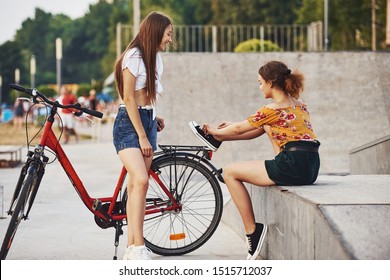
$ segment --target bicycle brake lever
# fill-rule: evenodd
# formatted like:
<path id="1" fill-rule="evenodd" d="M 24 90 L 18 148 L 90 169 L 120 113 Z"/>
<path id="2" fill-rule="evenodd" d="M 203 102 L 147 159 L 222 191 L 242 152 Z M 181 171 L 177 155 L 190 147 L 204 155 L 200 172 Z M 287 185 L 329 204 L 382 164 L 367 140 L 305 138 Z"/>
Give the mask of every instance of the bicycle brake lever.
<path id="1" fill-rule="evenodd" d="M 92 125 L 95 125 L 95 122 L 90 118 L 89 117 L 84 115 L 80 115 L 81 118 L 84 118 L 90 122 L 91 122 Z"/>
<path id="2" fill-rule="evenodd" d="M 29 102 L 33 102 L 33 100 L 26 97 L 18 97 L 17 100 L 28 101 Z"/>
<path id="3" fill-rule="evenodd" d="M 79 112 L 74 112 L 73 114 L 78 117 L 81 117 L 83 113 L 84 112 L 80 110 Z"/>

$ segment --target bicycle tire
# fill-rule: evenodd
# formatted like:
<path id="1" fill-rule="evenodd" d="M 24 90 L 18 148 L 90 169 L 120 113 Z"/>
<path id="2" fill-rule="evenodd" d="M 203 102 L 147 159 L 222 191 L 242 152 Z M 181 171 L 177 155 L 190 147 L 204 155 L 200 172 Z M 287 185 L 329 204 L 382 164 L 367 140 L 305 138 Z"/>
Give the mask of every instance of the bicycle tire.
<path id="1" fill-rule="evenodd" d="M 18 197 L 14 208 L 12 211 L 12 215 L 2 245 L 0 254 L 1 260 L 5 260 L 6 257 L 9 251 L 19 225 L 24 218 L 25 220 L 25 214 L 24 212 L 30 196 L 34 187 L 34 182 L 37 176 L 35 170 L 37 169 L 33 166 L 30 166 L 27 173 L 26 177 L 25 177 Z"/>
<path id="2" fill-rule="evenodd" d="M 14 191 L 9 208 L 8 212 L 11 212 L 14 207 L 15 203 L 16 202 L 20 192 L 28 170 L 29 166 L 29 162 L 27 161 L 23 166 L 21 169 L 19 177 L 16 185 Z"/>
<path id="3" fill-rule="evenodd" d="M 171 188 L 170 192 L 177 198 L 179 192 L 183 192 L 180 199 L 182 207 L 181 211 L 177 212 L 166 212 L 145 216 L 144 229 L 144 233 L 145 245 L 153 252 L 160 255 L 168 256 L 183 255 L 191 252 L 197 249 L 207 242 L 214 233 L 218 226 L 220 221 L 223 209 L 223 198 L 219 183 L 215 175 L 206 167 L 197 160 L 186 156 L 180 157 L 171 156 L 158 158 L 153 163 L 153 167 L 160 179 L 166 186 Z M 151 178 L 149 181 L 149 187 L 147 195 L 147 199 L 154 199 L 167 200 L 168 198 L 155 181 Z"/>

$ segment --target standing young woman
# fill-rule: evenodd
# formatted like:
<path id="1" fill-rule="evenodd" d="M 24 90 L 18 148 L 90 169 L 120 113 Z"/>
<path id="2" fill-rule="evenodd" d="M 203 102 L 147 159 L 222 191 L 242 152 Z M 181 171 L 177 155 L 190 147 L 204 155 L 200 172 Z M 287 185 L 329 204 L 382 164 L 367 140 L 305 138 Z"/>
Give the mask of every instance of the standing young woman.
<path id="1" fill-rule="evenodd" d="M 261 160 L 233 163 L 223 169 L 224 179 L 233 200 L 240 213 L 247 235 L 248 247 L 248 254 L 247 259 L 256 259 L 260 251 L 267 229 L 267 224 L 256 223 L 250 197 L 243 183 L 244 182 L 260 186 L 283 185 L 306 185 L 313 184 L 317 178 L 320 165 L 318 150 L 320 143 L 316 140 L 316 136 L 313 131 L 307 106 L 299 98 L 303 88 L 303 75 L 298 71 L 292 72 L 283 62 L 271 61 L 260 68 L 258 77 L 260 88 L 266 99 L 272 98 L 274 102 L 263 107 L 257 112 L 243 121 L 234 123 L 224 122 L 215 129 L 206 123 L 202 128 L 193 121 L 189 124 L 193 132 L 206 144 L 215 151 L 223 141 L 252 139 L 267 133 L 276 156 L 273 160 Z"/>
<path id="2" fill-rule="evenodd" d="M 119 58 L 114 67 L 116 84 L 121 102 L 113 129 L 113 141 L 117 152 L 128 173 L 128 199 L 126 208 L 128 228 L 128 243 L 123 259 L 150 259 L 149 250 L 144 246 L 143 230 L 146 196 L 149 183 L 148 173 L 153 157 L 153 153 L 157 148 L 157 131 L 161 131 L 164 127 L 164 120 L 156 116 L 156 96 L 162 92 L 161 77 L 163 70 L 163 62 L 159 51 L 164 51 L 168 44 L 172 43 L 173 26 L 170 18 L 158 12 L 152 12 L 141 22 L 139 32 Z"/>

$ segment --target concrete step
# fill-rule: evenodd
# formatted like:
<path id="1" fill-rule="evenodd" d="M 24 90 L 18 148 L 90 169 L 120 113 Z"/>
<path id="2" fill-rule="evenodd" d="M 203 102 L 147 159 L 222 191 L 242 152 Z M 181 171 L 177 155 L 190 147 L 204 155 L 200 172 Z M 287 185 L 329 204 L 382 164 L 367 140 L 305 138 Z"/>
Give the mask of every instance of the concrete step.
<path id="1" fill-rule="evenodd" d="M 269 187 L 247 186 L 251 195 L 257 221 L 270 225 L 266 240 L 261 252 L 261 257 L 265 259 L 362 259 L 366 260 L 385 259 L 390 259 L 390 192 L 390 175 L 363 175 L 331 176 L 321 175 L 313 186 Z M 240 217 L 232 201 L 226 204 L 222 220 L 243 237 L 244 233 Z"/>

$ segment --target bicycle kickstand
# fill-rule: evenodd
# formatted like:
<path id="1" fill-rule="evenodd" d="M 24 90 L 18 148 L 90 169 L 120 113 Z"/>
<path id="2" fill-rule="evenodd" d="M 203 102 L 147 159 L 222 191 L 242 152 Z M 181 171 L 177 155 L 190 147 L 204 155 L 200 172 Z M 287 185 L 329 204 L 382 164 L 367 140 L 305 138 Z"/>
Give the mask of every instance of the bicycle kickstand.
<path id="1" fill-rule="evenodd" d="M 115 240 L 114 244 L 115 248 L 113 260 L 117 260 L 117 256 L 119 241 L 120 236 L 123 234 L 123 230 L 122 229 L 123 223 L 122 221 L 118 221 L 116 224 L 115 229 Z"/>

